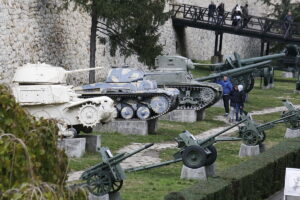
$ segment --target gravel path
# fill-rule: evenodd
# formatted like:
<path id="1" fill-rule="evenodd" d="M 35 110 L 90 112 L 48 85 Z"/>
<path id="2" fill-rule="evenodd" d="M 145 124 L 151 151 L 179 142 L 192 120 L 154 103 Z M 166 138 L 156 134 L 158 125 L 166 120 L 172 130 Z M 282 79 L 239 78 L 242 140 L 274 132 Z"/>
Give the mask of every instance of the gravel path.
<path id="1" fill-rule="evenodd" d="M 165 142 L 163 143 L 156 143 L 151 147 L 125 160 L 121 164 L 121 166 L 126 169 L 127 168 L 135 167 L 157 163 L 161 162 L 161 159 L 159 157 L 159 152 L 166 149 L 171 148 L 176 148 L 177 144 L 176 142 Z M 211 129 L 207 131 L 201 133 L 195 134 L 196 139 L 201 139 L 206 138 L 220 131 L 221 131 L 230 126 L 226 118 L 222 116 L 216 116 L 216 120 L 223 121 L 229 125 Z M 255 111 L 249 113 L 252 115 L 261 115 L 279 112 L 286 110 L 286 109 L 283 105 L 282 107 L 278 107 L 260 110 L 261 111 Z M 122 148 L 117 151 L 118 153 L 125 152 L 131 152 L 145 145 L 147 143 L 131 143 L 131 144 Z M 68 181 L 78 180 L 80 176 L 83 171 L 71 172 L 68 177 Z M 229 135 L 238 130 L 237 126 L 236 128 L 231 129 L 222 135 Z M 300 104 L 299 106 L 295 106 L 300 109 Z"/>

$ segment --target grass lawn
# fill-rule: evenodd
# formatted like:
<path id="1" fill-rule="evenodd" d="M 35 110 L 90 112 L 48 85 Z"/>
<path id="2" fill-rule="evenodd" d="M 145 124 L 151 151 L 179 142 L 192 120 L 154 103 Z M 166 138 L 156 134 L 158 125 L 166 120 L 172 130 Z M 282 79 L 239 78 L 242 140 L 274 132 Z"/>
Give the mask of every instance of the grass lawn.
<path id="1" fill-rule="evenodd" d="M 134 200 L 138 199 L 149 200 L 155 200 L 162 199 L 168 192 L 181 190 L 195 183 L 197 181 L 183 180 L 180 179 L 180 175 L 182 163 L 179 163 L 156 169 L 132 173 L 127 173 L 127 178 L 124 183 L 121 193 L 122 198 L 126 200 Z M 206 120 L 193 123 L 184 123 L 164 121 L 159 121 L 159 128 L 157 134 L 147 136 L 123 135 L 116 133 L 106 133 L 101 135 L 102 142 L 102 146 L 109 146 L 113 152 L 133 142 L 145 143 L 170 141 L 184 130 L 188 130 L 194 134 L 198 134 L 209 129 L 226 125 L 226 124 L 215 119 L 215 116 L 223 114 L 223 108 L 212 107 L 206 110 Z M 293 79 L 286 79 L 280 78 L 280 72 L 275 72 L 275 88 L 268 90 L 262 90 L 259 86 L 260 82 L 259 79 L 256 80 L 255 87 L 251 92 L 245 106 L 247 111 L 256 110 L 278 106 L 282 106 L 281 99 L 287 99 L 296 104 L 300 104 L 300 100 L 298 95 L 294 94 L 295 82 Z M 218 151 L 218 157 L 216 163 L 216 173 L 246 160 L 248 158 L 242 158 L 238 157 L 238 153 L 241 142 L 223 142 L 215 144 Z M 70 160 L 70 170 L 81 170 L 91 166 L 99 162 L 101 157 L 97 154 L 86 154 L 83 158 Z M 268 148 L 284 140 L 285 125 L 283 124 L 265 132 L 267 136 L 265 143 Z M 271 121 L 279 117 L 281 113 L 271 113 L 263 116 L 254 116 L 255 120 L 260 123 Z M 194 77 L 197 77 L 209 74 L 209 68 L 205 66 L 197 67 L 193 71 Z M 178 149 L 168 149 L 160 152 L 160 157 L 164 160 L 171 159 L 172 155 Z"/>

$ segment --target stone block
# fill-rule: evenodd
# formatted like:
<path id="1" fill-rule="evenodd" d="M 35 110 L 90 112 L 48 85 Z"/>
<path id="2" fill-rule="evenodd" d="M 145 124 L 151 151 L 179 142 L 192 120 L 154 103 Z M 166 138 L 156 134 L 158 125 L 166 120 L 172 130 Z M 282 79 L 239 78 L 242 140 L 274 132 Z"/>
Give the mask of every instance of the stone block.
<path id="1" fill-rule="evenodd" d="M 270 89 L 274 88 L 274 84 L 269 84 L 265 86 L 263 84 L 261 88 L 264 89 Z"/>
<path id="2" fill-rule="evenodd" d="M 87 152 L 89 152 L 93 153 L 98 152 L 97 149 L 101 147 L 101 135 L 96 135 L 82 134 L 84 135 L 79 135 L 75 138 L 85 138 L 86 140 L 86 146 L 85 148 Z"/>
<path id="3" fill-rule="evenodd" d="M 128 134 L 141 135 L 155 134 L 157 130 L 157 119 L 152 119 L 154 120 L 144 120 L 146 121 L 140 120 L 116 120 L 112 122 L 103 125 L 99 124 L 93 129 L 93 131 L 102 132 L 116 132 L 124 134 Z"/>
<path id="4" fill-rule="evenodd" d="M 161 120 L 166 120 L 180 122 L 187 122 L 192 123 L 197 121 L 204 120 L 205 116 L 205 110 L 195 111 L 197 110 L 174 110 L 171 112 L 167 113 L 167 114 L 160 117 Z"/>
<path id="5" fill-rule="evenodd" d="M 211 106 L 214 107 L 220 107 L 224 108 L 224 105 L 222 97 L 220 100 L 213 105 Z"/>
<path id="6" fill-rule="evenodd" d="M 252 146 L 246 145 L 242 143 L 240 147 L 239 156 L 242 157 L 253 156 L 257 155 L 261 153 L 261 150 L 259 145 Z"/>
<path id="7" fill-rule="evenodd" d="M 282 72 L 282 77 L 285 78 L 294 78 L 294 76 L 293 72 Z"/>
<path id="8" fill-rule="evenodd" d="M 284 199 L 283 197 L 283 200 L 300 200 L 300 197 L 298 196 L 294 196 L 286 195 Z"/>
<path id="9" fill-rule="evenodd" d="M 113 192 L 115 193 L 110 193 L 109 196 L 109 200 L 122 200 L 121 196 L 119 192 Z"/>
<path id="10" fill-rule="evenodd" d="M 109 195 L 108 194 L 100 196 L 92 195 L 94 194 L 89 193 L 88 196 L 88 200 L 110 200 Z"/>
<path id="11" fill-rule="evenodd" d="M 86 139 L 84 138 L 66 138 L 62 139 L 59 139 L 58 142 L 58 148 L 63 149 L 64 149 L 68 157 L 72 157 L 79 158 L 85 153 Z"/>
<path id="12" fill-rule="evenodd" d="M 300 137 L 300 129 L 294 129 L 288 128 L 286 129 L 285 138 L 295 138 Z"/>
<path id="13" fill-rule="evenodd" d="M 184 165 L 183 166 L 181 172 L 181 179 L 196 179 L 198 180 L 207 179 L 207 177 L 216 175 L 215 174 L 215 167 L 213 163 L 212 165 L 199 168 L 195 169 L 190 168 Z"/>

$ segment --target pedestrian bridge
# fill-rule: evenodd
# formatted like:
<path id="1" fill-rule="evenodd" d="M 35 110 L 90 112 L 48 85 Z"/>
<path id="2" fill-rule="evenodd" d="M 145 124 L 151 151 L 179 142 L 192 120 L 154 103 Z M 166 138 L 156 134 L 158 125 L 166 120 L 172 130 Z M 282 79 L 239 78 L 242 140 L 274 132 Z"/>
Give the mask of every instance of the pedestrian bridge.
<path id="1" fill-rule="evenodd" d="M 218 18 L 217 13 L 215 13 L 214 18 L 217 19 L 213 22 L 208 22 L 208 8 L 184 4 L 179 5 L 177 4 L 171 4 L 172 10 L 172 20 L 174 26 L 178 26 L 185 27 L 185 26 L 208 30 L 215 31 L 219 33 L 226 33 L 262 39 L 262 41 L 277 41 L 285 43 L 289 43 L 300 44 L 300 23 L 292 23 L 288 25 L 288 28 L 284 28 L 284 21 L 271 19 L 270 18 L 253 16 L 249 15 L 250 19 L 247 25 L 247 27 L 243 27 L 243 23 L 239 26 L 233 26 L 231 18 L 231 12 L 225 12 L 223 18 Z"/>

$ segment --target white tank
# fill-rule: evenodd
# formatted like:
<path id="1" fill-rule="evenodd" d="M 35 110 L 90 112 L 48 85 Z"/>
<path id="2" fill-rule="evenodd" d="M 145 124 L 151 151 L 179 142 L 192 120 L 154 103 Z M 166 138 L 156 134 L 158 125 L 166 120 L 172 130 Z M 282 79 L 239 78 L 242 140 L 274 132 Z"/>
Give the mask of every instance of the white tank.
<path id="1" fill-rule="evenodd" d="M 85 131 L 89 130 L 98 123 L 106 123 L 112 121 L 117 115 L 113 100 L 107 96 L 83 99 L 77 97 L 81 94 L 76 94 L 72 85 L 67 85 L 66 81 L 68 74 L 73 73 L 102 69 L 100 68 L 91 68 L 71 71 L 67 71 L 61 67 L 52 66 L 44 63 L 42 64 L 27 64 L 17 69 L 13 79 L 13 83 L 12 90 L 17 102 L 27 110 L 31 114 L 39 118 L 54 119 L 58 120 L 58 126 L 60 129 L 60 134 L 66 136 L 73 136 L 81 131 Z"/>

